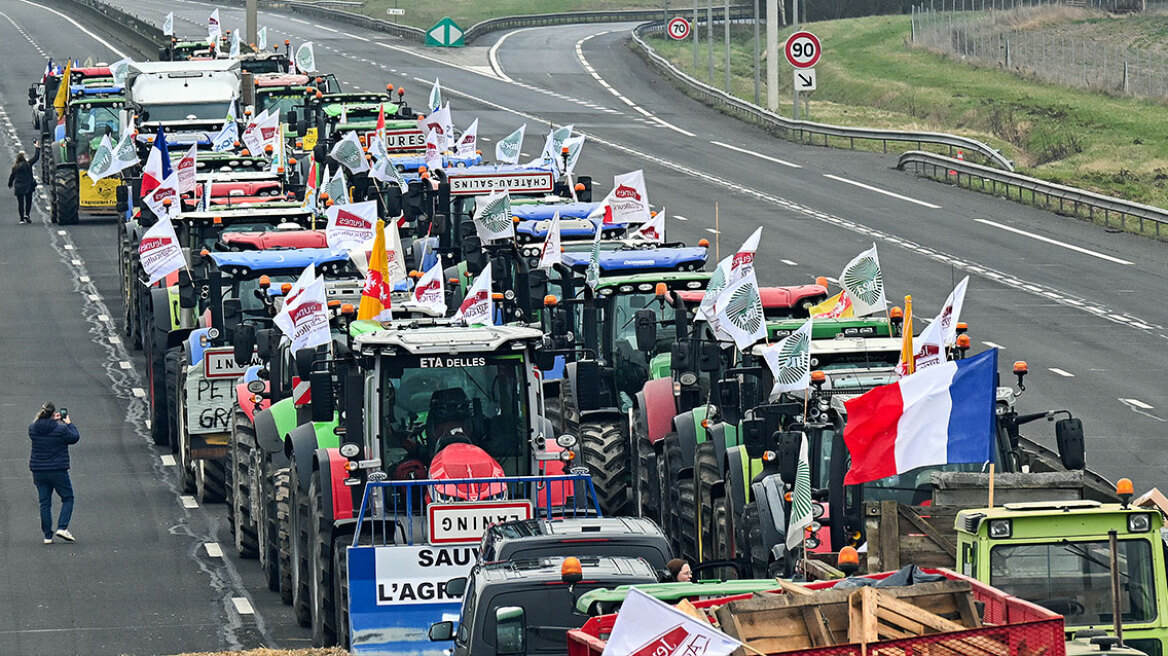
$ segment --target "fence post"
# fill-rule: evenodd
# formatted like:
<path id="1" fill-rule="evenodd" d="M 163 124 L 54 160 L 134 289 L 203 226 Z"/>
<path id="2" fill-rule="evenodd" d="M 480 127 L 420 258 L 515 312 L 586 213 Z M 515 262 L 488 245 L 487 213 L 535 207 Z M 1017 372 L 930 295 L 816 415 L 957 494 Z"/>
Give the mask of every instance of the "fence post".
<path id="1" fill-rule="evenodd" d="M 1011 44 L 1010 37 L 1007 35 L 1005 38 L 1005 65 L 1007 69 L 1012 68 L 1011 53 Z"/>
<path id="2" fill-rule="evenodd" d="M 1130 93 L 1129 68 L 1128 62 L 1125 58 L 1123 65 L 1123 74 L 1122 87 L 1124 94 Z"/>

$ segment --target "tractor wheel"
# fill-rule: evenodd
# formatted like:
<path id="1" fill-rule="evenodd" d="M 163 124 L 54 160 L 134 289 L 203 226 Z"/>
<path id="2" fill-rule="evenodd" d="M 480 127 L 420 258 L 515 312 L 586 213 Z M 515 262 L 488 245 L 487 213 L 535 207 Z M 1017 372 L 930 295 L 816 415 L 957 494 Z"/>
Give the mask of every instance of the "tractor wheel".
<path id="1" fill-rule="evenodd" d="M 298 476 L 294 462 L 290 470 L 289 495 L 289 534 L 291 562 L 292 604 L 297 622 L 304 627 L 310 627 L 312 618 L 311 587 L 312 566 L 309 560 L 308 546 L 309 542 L 308 507 L 305 492 L 299 489 Z"/>
<path id="2" fill-rule="evenodd" d="M 562 429 L 563 421 L 560 396 L 545 396 L 544 405 L 545 405 L 544 416 L 552 425 L 555 436 L 561 435 L 567 432 Z"/>
<path id="3" fill-rule="evenodd" d="M 274 497 L 276 509 L 276 516 L 275 521 L 278 557 L 277 561 L 278 577 L 278 587 L 282 602 L 287 605 L 291 605 L 293 601 L 292 560 L 291 534 L 290 529 L 291 516 L 290 493 L 291 488 L 290 477 L 290 472 L 288 468 L 280 468 L 273 476 Z"/>
<path id="4" fill-rule="evenodd" d="M 749 564 L 749 569 L 761 576 L 765 576 L 768 569 L 769 554 L 767 548 L 763 543 L 762 534 L 757 504 L 752 502 L 744 506 L 743 517 L 745 525 L 743 532 L 747 537 L 748 543 L 739 547 Z"/>
<path id="5" fill-rule="evenodd" d="M 675 552 L 680 553 L 682 546 L 682 521 L 686 516 L 680 507 L 679 486 L 678 475 L 682 467 L 683 460 L 678 436 L 675 432 L 666 435 L 663 449 L 664 469 L 664 476 L 662 480 L 662 497 L 667 499 L 668 512 L 663 515 L 663 523 L 669 527 L 665 530 L 673 542 Z"/>
<path id="6" fill-rule="evenodd" d="M 332 557 L 334 613 L 334 624 L 336 631 L 336 645 L 347 651 L 351 646 L 349 611 L 349 594 L 347 548 L 353 544 L 351 536 L 345 535 L 334 539 L 332 546 Z M 372 536 L 367 534 L 359 536 L 359 545 L 372 545 Z"/>
<path id="7" fill-rule="evenodd" d="M 196 463 L 192 461 L 189 446 L 189 438 L 185 421 L 186 396 L 185 379 L 186 360 L 182 350 L 176 347 L 167 352 L 166 362 L 168 367 L 167 384 L 169 393 L 167 397 L 168 413 L 174 422 L 171 431 L 173 437 L 172 448 L 177 453 L 176 466 L 178 473 L 180 488 L 183 494 L 195 494 L 197 490 Z"/>
<path id="8" fill-rule="evenodd" d="M 630 496 L 627 450 L 627 438 L 623 435 L 620 420 L 607 419 L 602 421 L 582 423 L 580 433 L 583 462 L 590 472 L 601 510 L 606 516 L 627 516 Z"/>
<path id="9" fill-rule="evenodd" d="M 689 559 L 693 562 L 698 562 L 698 557 L 696 526 L 696 515 L 695 482 L 692 476 L 685 476 L 677 480 L 678 501 L 677 505 L 680 549 L 680 555 Z"/>
<path id="10" fill-rule="evenodd" d="M 672 549 L 676 553 L 676 545 L 673 541 L 672 528 L 670 521 L 672 509 L 670 503 L 671 494 L 668 492 L 671 478 L 668 471 L 668 459 L 664 451 L 656 457 L 657 483 L 659 506 L 659 524 L 666 536 L 670 540 Z"/>
<path id="11" fill-rule="evenodd" d="M 156 331 L 150 331 L 151 339 L 147 340 L 145 347 L 150 376 L 151 425 L 150 430 L 153 443 L 160 446 L 170 445 L 172 453 L 177 453 L 177 437 L 173 433 L 168 410 L 170 395 L 176 392 L 178 351 L 173 349 L 170 353 L 164 353 L 165 341 L 160 342 L 161 335 Z"/>
<path id="12" fill-rule="evenodd" d="M 253 422 L 236 404 L 233 419 L 228 459 L 231 464 L 231 475 L 229 516 L 234 517 L 236 550 L 242 558 L 253 559 L 258 557 L 258 538 L 257 517 L 253 510 L 257 505 L 252 497 L 261 495 L 261 490 L 255 486 L 251 472 L 254 463 L 251 452 L 255 443 L 255 434 Z"/>
<path id="13" fill-rule="evenodd" d="M 194 472 L 196 487 L 196 496 L 199 502 L 205 504 L 225 502 L 227 490 L 227 473 L 225 461 L 216 459 L 201 459 L 195 462 Z"/>
<path id="14" fill-rule="evenodd" d="M 730 560 L 734 554 L 733 532 L 730 523 L 730 519 L 726 496 L 722 495 L 713 501 L 712 541 L 713 545 L 712 556 L 713 560 Z"/>
<path id="15" fill-rule="evenodd" d="M 642 435 L 634 434 L 633 438 L 638 456 L 638 463 L 636 477 L 638 514 L 658 522 L 662 521 L 660 491 L 657 469 L 657 458 L 652 444 Z"/>
<path id="16" fill-rule="evenodd" d="M 715 446 L 713 442 L 707 441 L 697 445 L 695 455 L 695 474 L 697 486 L 697 501 L 700 514 L 701 530 L 698 536 L 702 545 L 702 553 L 705 559 L 711 559 L 714 547 L 713 535 L 714 513 L 712 494 L 712 488 L 721 478 L 721 470 L 718 464 Z"/>
<path id="17" fill-rule="evenodd" d="M 270 591 L 279 592 L 280 588 L 279 565 L 278 527 L 276 523 L 275 491 L 269 465 L 262 449 L 254 448 L 251 452 L 251 463 L 248 468 L 251 487 L 254 491 L 251 497 L 251 511 L 257 530 L 257 549 L 260 566 L 264 573 Z"/>
<path id="18" fill-rule="evenodd" d="M 53 179 L 53 194 L 56 200 L 57 214 L 57 222 L 61 225 L 74 225 L 78 223 L 80 210 L 79 203 L 79 182 L 77 171 L 72 169 L 59 169 L 54 172 Z"/>
<path id="19" fill-rule="evenodd" d="M 332 531 L 320 528 L 325 516 L 320 470 L 312 472 L 308 500 L 310 505 L 308 534 L 310 555 L 311 625 L 313 647 L 328 647 L 335 644 L 336 639 L 333 597 L 332 562 Z"/>

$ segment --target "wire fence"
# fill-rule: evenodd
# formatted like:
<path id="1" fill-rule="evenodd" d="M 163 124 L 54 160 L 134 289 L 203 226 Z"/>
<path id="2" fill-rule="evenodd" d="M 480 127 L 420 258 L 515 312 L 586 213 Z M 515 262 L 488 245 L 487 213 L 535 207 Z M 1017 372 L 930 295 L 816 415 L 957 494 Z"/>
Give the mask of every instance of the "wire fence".
<path id="1" fill-rule="evenodd" d="M 1075 11 L 1088 11 L 1085 1 L 1082 5 L 1045 2 L 1015 2 L 999 0 L 932 0 L 928 3 L 915 6 L 912 11 L 912 41 L 915 46 L 935 50 L 976 65 L 1010 70 L 1022 75 L 1061 85 L 1115 94 L 1122 94 L 1168 102 L 1168 53 L 1121 44 L 1113 45 L 1104 40 L 1079 38 L 1044 29 L 1023 29 L 1027 26 L 1048 24 L 1060 12 L 1073 18 Z M 1168 4 L 1155 5 L 1137 0 L 1092 0 L 1092 7 L 1110 12 L 1127 11 L 1164 11 Z"/>

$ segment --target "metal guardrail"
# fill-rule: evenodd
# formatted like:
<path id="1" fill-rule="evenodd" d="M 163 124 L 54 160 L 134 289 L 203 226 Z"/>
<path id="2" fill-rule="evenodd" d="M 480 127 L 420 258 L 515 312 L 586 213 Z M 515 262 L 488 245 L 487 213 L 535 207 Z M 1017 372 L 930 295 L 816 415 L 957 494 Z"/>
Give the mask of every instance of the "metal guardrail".
<path id="1" fill-rule="evenodd" d="M 918 148 L 927 143 L 970 152 L 1008 171 L 1013 171 L 1013 163 L 989 145 L 974 139 L 943 133 L 904 131 L 848 127 L 789 119 L 737 98 L 702 82 L 683 72 L 655 51 L 643 38 L 646 33 L 662 31 L 663 27 L 659 22 L 639 26 L 633 32 L 633 48 L 651 66 L 664 76 L 674 81 L 688 95 L 722 112 L 758 125 L 785 138 L 806 143 L 815 143 L 815 137 L 821 136 L 825 146 L 830 138 L 847 139 L 853 144 L 858 139 L 883 142 L 885 153 L 888 142 L 918 144 Z"/>
<path id="2" fill-rule="evenodd" d="M 975 179 L 981 181 L 981 188 L 996 194 L 1000 185 L 1007 197 L 1014 199 L 1011 190 L 1015 190 L 1018 200 L 1025 202 L 1025 195 L 1029 192 L 1030 204 L 1061 212 L 1082 215 L 1085 207 L 1088 220 L 1097 221 L 1101 213 L 1105 227 L 1112 227 L 1112 216 L 1117 217 L 1121 228 L 1144 235 L 1157 237 L 1168 236 L 1168 210 L 1054 183 L 925 151 L 903 152 L 896 167 L 902 171 L 911 166 L 918 173 L 932 178 L 948 180 L 960 185 L 964 183 L 972 187 Z M 1128 222 L 1130 218 L 1138 221 L 1138 230 Z"/>
<path id="3" fill-rule="evenodd" d="M 98 0 L 59 0 L 58 7 L 72 10 L 75 17 L 83 17 L 93 21 L 111 33 L 117 35 L 122 42 L 150 58 L 157 57 L 160 49 L 168 45 L 169 39 L 162 32 L 160 25 L 154 25 Z"/>
<path id="4" fill-rule="evenodd" d="M 420 42 L 425 41 L 425 31 L 415 27 L 397 24 L 384 20 L 348 11 L 321 6 L 315 3 L 291 0 L 284 5 L 295 13 L 318 18 L 324 18 L 338 21 L 372 30 L 386 33 L 403 38 Z"/>

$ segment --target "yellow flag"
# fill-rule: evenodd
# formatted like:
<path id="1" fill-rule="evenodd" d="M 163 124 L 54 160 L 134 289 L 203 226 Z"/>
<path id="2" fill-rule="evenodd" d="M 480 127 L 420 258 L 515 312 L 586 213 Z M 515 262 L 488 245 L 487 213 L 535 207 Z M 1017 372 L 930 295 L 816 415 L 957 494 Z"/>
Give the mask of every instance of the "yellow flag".
<path id="1" fill-rule="evenodd" d="M 71 59 L 67 63 L 62 75 L 61 81 L 53 103 L 59 120 L 63 120 L 63 117 L 69 96 L 69 91 L 71 72 Z"/>
<path id="2" fill-rule="evenodd" d="M 842 290 L 840 293 L 828 299 L 821 303 L 810 308 L 809 312 L 811 317 L 816 318 L 850 318 L 854 317 L 854 312 L 851 301 L 846 292 Z"/>
<path id="3" fill-rule="evenodd" d="M 911 296 L 905 296 L 904 318 L 902 338 L 902 346 L 900 359 L 903 370 L 903 375 L 908 375 L 915 372 L 915 351 L 913 344 L 912 305 Z"/>
<path id="4" fill-rule="evenodd" d="M 372 252 L 369 258 L 367 278 L 363 287 L 361 300 L 358 310 L 358 320 L 370 319 L 379 320 L 386 320 L 390 318 L 391 300 L 390 294 L 391 290 L 390 283 L 388 279 L 388 261 L 385 240 L 385 222 L 378 219 L 376 226 Z"/>

